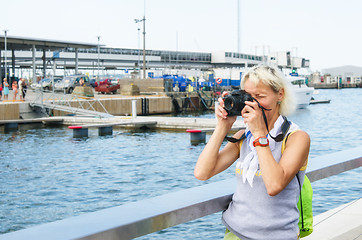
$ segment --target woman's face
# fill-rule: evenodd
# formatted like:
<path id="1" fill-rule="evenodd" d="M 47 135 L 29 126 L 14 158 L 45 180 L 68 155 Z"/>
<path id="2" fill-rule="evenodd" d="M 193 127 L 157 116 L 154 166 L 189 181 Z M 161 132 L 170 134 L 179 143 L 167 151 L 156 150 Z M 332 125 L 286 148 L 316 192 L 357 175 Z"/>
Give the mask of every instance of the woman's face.
<path id="1" fill-rule="evenodd" d="M 267 109 L 271 109 L 273 111 L 266 111 L 266 113 L 269 112 L 274 112 L 275 110 L 279 110 L 279 106 L 278 101 L 282 101 L 284 93 L 284 89 L 280 89 L 277 93 L 269 86 L 262 83 L 261 81 L 256 85 L 251 81 L 250 80 L 246 80 L 244 84 L 244 90 L 247 92 L 260 103 L 260 105 Z"/>

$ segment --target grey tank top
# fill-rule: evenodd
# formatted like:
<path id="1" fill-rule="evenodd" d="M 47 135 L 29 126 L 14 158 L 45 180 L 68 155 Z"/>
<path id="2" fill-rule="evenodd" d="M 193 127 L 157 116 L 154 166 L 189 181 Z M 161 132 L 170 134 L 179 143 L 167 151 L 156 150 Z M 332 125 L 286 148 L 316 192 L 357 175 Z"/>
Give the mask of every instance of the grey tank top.
<path id="1" fill-rule="evenodd" d="M 299 198 L 300 189 L 298 181 L 295 176 L 282 192 L 275 196 L 268 196 L 259 167 L 253 181 L 253 186 L 252 188 L 246 180 L 245 184 L 242 179 L 242 170 L 239 168 L 244 158 L 250 151 L 247 144 L 248 138 L 241 146 L 240 157 L 236 165 L 237 188 L 228 207 L 224 212 L 222 216 L 223 224 L 238 237 L 244 240 L 294 240 L 298 238 L 299 232 L 298 222 L 299 220 L 299 212 L 297 206 Z M 272 153 L 277 162 L 281 159 L 282 142 L 276 144 Z M 305 170 L 297 172 L 299 179 L 304 180 Z"/>

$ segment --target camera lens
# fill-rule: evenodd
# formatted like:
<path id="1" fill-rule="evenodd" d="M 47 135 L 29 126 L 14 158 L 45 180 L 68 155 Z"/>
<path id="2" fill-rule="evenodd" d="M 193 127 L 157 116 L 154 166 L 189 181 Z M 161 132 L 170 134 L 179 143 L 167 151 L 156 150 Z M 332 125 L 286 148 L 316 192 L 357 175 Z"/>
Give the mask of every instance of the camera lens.
<path id="1" fill-rule="evenodd" d="M 234 102 L 233 97 L 229 96 L 225 98 L 224 101 L 224 108 L 229 111 L 233 109 L 234 105 Z"/>

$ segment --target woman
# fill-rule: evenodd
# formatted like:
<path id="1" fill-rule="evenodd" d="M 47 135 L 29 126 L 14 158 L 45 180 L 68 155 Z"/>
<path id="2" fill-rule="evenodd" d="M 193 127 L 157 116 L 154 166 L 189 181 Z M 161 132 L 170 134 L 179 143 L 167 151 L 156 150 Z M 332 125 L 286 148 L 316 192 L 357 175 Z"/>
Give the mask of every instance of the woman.
<path id="1" fill-rule="evenodd" d="M 4 100 L 8 100 L 9 90 L 9 83 L 7 82 L 7 78 L 4 78 L 3 81 L 4 86 L 3 88 Z"/>
<path id="2" fill-rule="evenodd" d="M 21 102 L 23 99 L 23 80 L 21 77 L 18 83 L 18 89 L 19 95 Z"/>
<path id="3" fill-rule="evenodd" d="M 206 180 L 228 168 L 237 160 L 236 167 L 237 188 L 229 205 L 223 214 L 222 220 L 227 229 L 224 239 L 269 239 L 298 239 L 299 235 L 298 221 L 299 217 L 297 206 L 299 194 L 299 185 L 296 177 L 297 173 L 300 179 L 304 179 L 305 170 L 309 153 L 310 139 L 307 133 L 299 129 L 297 125 L 291 122 L 286 134 L 288 139 L 283 146 L 282 139 L 273 139 L 282 132 L 282 127 L 286 120 L 282 117 L 289 114 L 294 110 L 294 106 L 291 89 L 282 74 L 277 70 L 268 66 L 258 66 L 251 69 L 246 73 L 241 82 L 241 88 L 253 97 L 253 101 L 246 101 L 241 113 L 247 128 L 236 133 L 233 137 L 238 139 L 245 133 L 246 138 L 240 142 L 233 143 L 229 142 L 220 152 L 219 150 L 224 138 L 236 120 L 236 116 L 229 116 L 224 108 L 224 99 L 219 99 L 220 106 L 216 109 L 217 126 L 200 156 L 195 167 L 194 174 L 197 179 Z"/>
<path id="4" fill-rule="evenodd" d="M 12 84 L 13 96 L 13 101 L 15 101 L 17 96 L 18 90 L 18 86 L 17 81 L 14 80 Z"/>
<path id="5" fill-rule="evenodd" d="M 25 100 L 25 99 L 27 91 L 27 84 L 25 79 L 22 79 L 22 97 L 24 102 Z"/>
<path id="6" fill-rule="evenodd" d="M 83 78 L 80 78 L 79 82 L 80 86 L 83 86 L 81 87 L 85 86 L 85 84 Z"/>

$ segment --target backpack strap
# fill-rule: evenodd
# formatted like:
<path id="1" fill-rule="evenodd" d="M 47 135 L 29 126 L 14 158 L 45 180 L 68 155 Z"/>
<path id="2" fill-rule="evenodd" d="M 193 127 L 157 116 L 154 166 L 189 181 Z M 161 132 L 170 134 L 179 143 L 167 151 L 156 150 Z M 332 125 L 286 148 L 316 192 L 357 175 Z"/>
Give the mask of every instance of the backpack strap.
<path id="1" fill-rule="evenodd" d="M 299 177 L 297 172 L 296 177 L 298 181 L 298 183 L 300 190 L 300 196 L 299 194 L 300 205 L 301 211 L 300 211 L 302 222 L 301 220 L 302 228 L 303 230 L 304 228 L 304 222 L 303 209 L 302 194 L 302 188 L 301 183 Z"/>
<path id="2" fill-rule="evenodd" d="M 281 153 L 283 154 L 285 149 L 286 143 L 287 139 L 288 141 L 289 136 L 293 134 L 297 131 L 299 130 L 294 130 L 296 131 L 293 131 L 287 134 L 283 140 L 282 144 Z"/>

